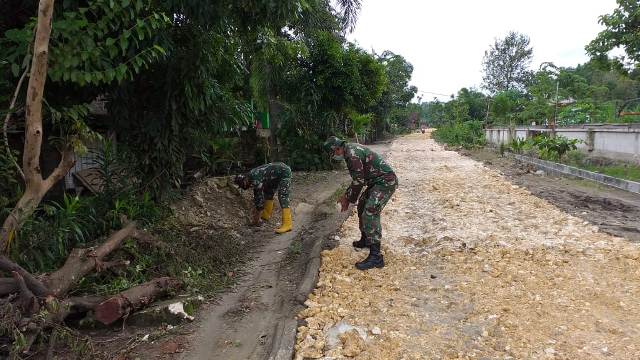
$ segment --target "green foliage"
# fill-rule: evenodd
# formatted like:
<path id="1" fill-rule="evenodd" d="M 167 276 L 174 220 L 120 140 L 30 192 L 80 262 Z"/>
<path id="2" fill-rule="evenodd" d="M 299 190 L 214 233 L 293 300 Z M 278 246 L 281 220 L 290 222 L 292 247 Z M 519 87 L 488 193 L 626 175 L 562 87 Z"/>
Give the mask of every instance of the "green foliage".
<path id="1" fill-rule="evenodd" d="M 352 111 L 349 115 L 351 122 L 351 128 L 354 134 L 360 138 L 365 137 L 370 130 L 369 126 L 371 123 L 373 118 L 373 114 L 358 114 Z"/>
<path id="2" fill-rule="evenodd" d="M 137 0 L 112 1 L 100 0 L 89 0 L 86 7 L 76 7 L 70 4 L 61 12 L 56 12 L 52 25 L 53 29 L 50 42 L 48 74 L 52 81 L 72 83 L 82 86 L 108 84 L 115 81 L 120 82 L 133 76 L 165 54 L 164 49 L 158 45 L 146 42 L 154 38 L 159 30 L 167 26 L 170 21 L 163 13 L 151 11 L 149 1 Z M 32 35 L 34 21 L 30 21 L 23 29 L 10 29 L 0 41 L 4 50 L 4 56 L 9 62 L 14 77 L 18 77 L 21 70 L 30 64 L 24 60 Z"/>
<path id="3" fill-rule="evenodd" d="M 509 145 L 509 149 L 513 152 L 517 154 L 520 154 L 524 152 L 528 145 L 532 144 L 532 141 L 529 139 L 514 138 Z"/>
<path id="4" fill-rule="evenodd" d="M 205 165 L 208 171 L 213 174 L 222 174 L 229 175 L 233 167 L 238 165 L 239 161 L 239 139 L 235 138 L 215 138 L 210 140 L 209 141 L 209 147 L 201 152 L 200 158 Z"/>
<path id="5" fill-rule="evenodd" d="M 524 96 L 521 92 L 515 91 L 506 91 L 498 93 L 494 97 L 491 106 L 491 111 L 497 121 L 498 122 L 504 124 L 512 124 L 516 122 L 519 117 L 522 110 L 523 109 L 522 104 Z"/>
<path id="6" fill-rule="evenodd" d="M 113 114 L 115 126 L 121 133 L 122 142 L 136 158 L 140 169 L 145 176 L 154 180 L 153 188 L 159 195 L 173 185 L 179 185 L 184 174 L 183 165 L 190 155 L 198 156 L 210 147 L 207 139 L 229 134 L 237 127 L 249 124 L 251 117 L 250 103 L 237 98 L 233 91 L 243 83 L 237 59 L 225 55 L 236 45 L 233 38 L 229 39 L 212 32 L 204 32 L 199 28 L 187 26 L 173 36 L 173 45 L 167 49 L 169 58 L 138 77 L 139 81 L 125 84 L 113 92 L 109 110 Z"/>
<path id="7" fill-rule="evenodd" d="M 297 116 L 291 114 L 291 118 L 284 117 L 282 126 L 278 132 L 278 136 L 283 142 L 283 146 L 286 152 L 287 163 L 293 170 L 321 170 L 330 168 L 330 159 L 324 151 L 322 147 L 323 143 L 329 135 L 327 132 L 328 128 L 324 127 L 322 123 L 300 122 L 297 121 Z M 327 113 L 327 117 L 333 116 Z"/>
<path id="8" fill-rule="evenodd" d="M 8 153 L 5 148 L 1 135 L 0 140 L 3 144 L 0 148 L 0 219 L 5 218 L 8 214 L 12 205 L 16 203 L 22 193 L 22 188 L 19 180 L 19 175 L 16 166 L 18 153 L 14 151 Z"/>
<path id="9" fill-rule="evenodd" d="M 123 166 L 126 155 L 119 152 L 117 156 L 112 144 L 106 142 L 99 157 L 100 171 L 104 183 L 103 191 L 94 196 L 82 197 L 65 195 L 61 202 L 52 201 L 41 205 L 35 216 L 24 225 L 18 235 L 19 241 L 13 243 L 11 256 L 29 271 L 38 272 L 55 270 L 63 263 L 73 248 L 91 245 L 113 230 L 122 228 L 124 219 L 137 221 L 142 224 L 149 224 L 167 215 L 167 210 L 155 203 L 148 192 L 143 191 L 144 185 L 135 179 L 137 174 L 132 166 L 125 168 Z"/>
<path id="10" fill-rule="evenodd" d="M 564 155 L 568 152 L 577 149 L 577 144 L 581 142 L 579 139 L 571 139 L 561 136 L 550 137 L 548 136 L 538 136 L 533 139 L 533 143 L 539 150 L 539 156 L 543 159 L 553 161 L 561 161 Z"/>
<path id="11" fill-rule="evenodd" d="M 535 121 L 539 122 L 550 121 L 554 116 L 555 109 L 553 105 L 555 101 L 556 89 L 556 84 L 551 73 L 545 70 L 541 70 L 534 75 L 532 83 L 528 86 L 527 90 L 531 98 L 531 101 L 524 101 L 524 107 L 521 116 L 525 121 Z"/>
<path id="12" fill-rule="evenodd" d="M 477 146 L 483 146 L 486 142 L 481 122 L 477 121 L 468 121 L 466 122 L 449 124 L 438 127 L 433 133 L 434 138 L 438 141 L 453 146 L 461 146 L 465 148 L 471 148 Z"/>
<path id="13" fill-rule="evenodd" d="M 638 31 L 638 25 L 640 21 L 640 5 L 637 1 L 631 0 L 617 0 L 618 7 L 610 14 L 604 15 L 599 18 L 599 23 L 605 27 L 597 36 L 586 48 L 588 53 L 595 57 L 605 57 L 608 52 L 619 47 L 623 48 L 628 56 L 636 62 L 640 61 L 640 35 Z"/>
<path id="14" fill-rule="evenodd" d="M 584 169 L 590 171 L 600 173 L 618 178 L 639 182 L 640 180 L 640 166 L 633 164 L 620 161 L 616 161 L 600 158 L 589 158 L 585 153 L 578 151 L 571 151 L 566 154 L 563 162 L 568 165 Z"/>

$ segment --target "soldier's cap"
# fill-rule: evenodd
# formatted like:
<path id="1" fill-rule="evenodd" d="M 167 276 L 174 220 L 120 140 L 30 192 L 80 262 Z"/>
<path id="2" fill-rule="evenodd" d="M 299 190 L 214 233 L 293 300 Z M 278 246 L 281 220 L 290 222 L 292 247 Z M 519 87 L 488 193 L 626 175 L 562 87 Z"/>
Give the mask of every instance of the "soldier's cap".
<path id="1" fill-rule="evenodd" d="M 332 153 L 334 152 L 336 148 L 343 146 L 345 143 L 345 141 L 340 139 L 335 136 L 331 136 L 325 141 L 323 145 L 323 149 L 327 152 Z"/>

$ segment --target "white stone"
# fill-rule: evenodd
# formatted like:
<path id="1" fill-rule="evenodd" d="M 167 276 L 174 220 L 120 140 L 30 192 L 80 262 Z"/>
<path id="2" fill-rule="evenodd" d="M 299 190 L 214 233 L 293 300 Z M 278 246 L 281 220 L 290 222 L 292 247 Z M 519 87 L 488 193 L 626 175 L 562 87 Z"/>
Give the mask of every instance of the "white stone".
<path id="1" fill-rule="evenodd" d="M 184 309 L 184 304 L 181 302 L 175 302 L 177 303 L 170 304 L 168 307 L 169 312 L 173 314 L 178 315 L 182 317 L 191 321 L 195 319 L 194 317 L 187 314 Z"/>

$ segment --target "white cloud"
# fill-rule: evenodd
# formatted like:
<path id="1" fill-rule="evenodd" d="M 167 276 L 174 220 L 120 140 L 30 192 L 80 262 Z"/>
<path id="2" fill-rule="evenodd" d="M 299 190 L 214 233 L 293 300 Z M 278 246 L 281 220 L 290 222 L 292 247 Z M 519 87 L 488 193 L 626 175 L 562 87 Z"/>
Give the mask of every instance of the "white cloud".
<path id="1" fill-rule="evenodd" d="M 481 63 L 484 52 L 493 42 L 495 37 L 503 37 L 510 29 L 529 35 L 534 51 L 533 68 L 537 68 L 540 63 L 549 61 L 561 66 L 574 66 L 589 60 L 583 48 L 602 28 L 598 21 L 600 15 L 611 13 L 616 6 L 615 0 L 486 0 L 482 1 L 466 0 L 441 0 L 437 1 L 421 0 L 363 0 L 363 5 L 355 31 L 348 38 L 364 48 L 378 52 L 389 50 L 404 56 L 414 65 L 413 83 L 422 91 L 450 94 L 455 93 L 462 87 L 479 87 L 482 77 Z M 424 94 L 424 99 L 432 99 L 433 95 Z"/>

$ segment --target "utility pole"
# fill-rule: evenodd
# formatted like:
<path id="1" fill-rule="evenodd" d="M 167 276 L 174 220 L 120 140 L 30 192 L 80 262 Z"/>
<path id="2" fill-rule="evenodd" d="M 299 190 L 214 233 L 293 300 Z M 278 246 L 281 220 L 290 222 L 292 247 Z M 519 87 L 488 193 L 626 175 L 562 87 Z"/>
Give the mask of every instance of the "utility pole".
<path id="1" fill-rule="evenodd" d="M 488 123 L 488 120 L 490 108 L 490 100 L 491 102 L 490 98 L 487 98 L 487 107 L 485 121 L 485 127 Z"/>
<path id="2" fill-rule="evenodd" d="M 551 129 L 551 136 L 554 137 L 555 137 L 555 132 L 557 121 L 558 100 L 559 86 L 559 81 L 557 81 L 556 84 L 556 92 L 555 103 L 554 116 L 554 120 Z"/>

